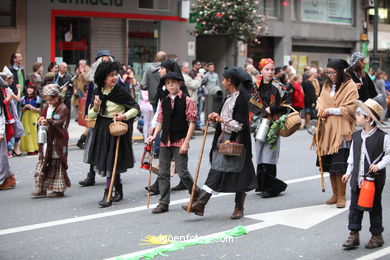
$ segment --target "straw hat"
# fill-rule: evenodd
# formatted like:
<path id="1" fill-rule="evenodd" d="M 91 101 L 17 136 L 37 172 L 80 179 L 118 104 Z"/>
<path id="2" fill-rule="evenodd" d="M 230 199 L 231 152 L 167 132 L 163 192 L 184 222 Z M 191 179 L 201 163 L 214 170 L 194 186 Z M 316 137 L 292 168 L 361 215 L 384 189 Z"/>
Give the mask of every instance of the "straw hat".
<path id="1" fill-rule="evenodd" d="M 372 99 L 368 99 L 363 103 L 362 101 L 358 100 L 355 101 L 355 104 L 365 112 L 371 118 L 379 125 L 383 125 L 380 121 L 380 119 L 384 112 L 384 110 L 380 104 L 374 100 Z"/>

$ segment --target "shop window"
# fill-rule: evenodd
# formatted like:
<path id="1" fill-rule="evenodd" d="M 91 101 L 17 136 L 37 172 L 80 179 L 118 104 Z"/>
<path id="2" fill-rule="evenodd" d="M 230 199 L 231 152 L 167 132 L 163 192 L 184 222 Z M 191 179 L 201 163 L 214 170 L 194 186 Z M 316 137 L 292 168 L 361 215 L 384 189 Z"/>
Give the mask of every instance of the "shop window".
<path id="1" fill-rule="evenodd" d="M 307 22 L 322 23 L 327 23 L 349 25 L 353 25 L 353 13 L 354 1 L 350 0 L 315 0 L 317 1 L 309 0 L 295 0 L 295 2 L 297 13 L 296 17 L 299 17 L 301 21 Z"/>
<path id="2" fill-rule="evenodd" d="M 14 0 L 0 0 L 0 27 L 16 27 L 16 1 Z"/>
<path id="3" fill-rule="evenodd" d="M 72 65 L 78 64 L 79 59 L 86 59 L 90 61 L 90 18 L 63 17 L 56 17 L 56 57 L 57 57 L 67 63 Z"/>
<path id="4" fill-rule="evenodd" d="M 387 0 L 379 0 L 378 6 L 379 5 L 378 11 L 379 15 L 379 21 L 377 21 L 381 24 L 390 24 L 390 12 L 389 14 L 390 6 L 390 2 Z M 375 12 L 374 8 L 369 8 L 371 9 L 368 9 L 369 18 L 369 22 L 373 24 Z"/>
<path id="5" fill-rule="evenodd" d="M 170 0 L 138 0 L 140 10 L 141 9 L 147 9 L 164 10 L 169 10 L 169 4 Z"/>
<path id="6" fill-rule="evenodd" d="M 280 1 L 278 0 L 261 0 L 262 9 L 261 11 L 262 13 L 266 13 L 269 17 L 279 17 L 279 7 Z"/>
<path id="7" fill-rule="evenodd" d="M 159 22 L 155 21 L 140 21 L 128 20 L 129 25 L 128 44 L 129 42 L 128 51 L 129 55 L 128 60 L 130 65 L 134 68 L 136 76 L 139 77 L 143 74 L 144 68 L 145 63 L 154 61 L 155 55 L 158 49 L 159 37 Z"/>

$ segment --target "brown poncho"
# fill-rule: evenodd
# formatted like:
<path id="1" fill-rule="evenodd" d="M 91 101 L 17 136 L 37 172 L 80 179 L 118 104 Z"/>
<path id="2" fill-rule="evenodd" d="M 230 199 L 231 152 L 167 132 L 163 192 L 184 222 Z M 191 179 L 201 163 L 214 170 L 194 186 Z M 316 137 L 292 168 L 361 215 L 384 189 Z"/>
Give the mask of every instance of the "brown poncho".
<path id="1" fill-rule="evenodd" d="M 317 109 L 319 110 L 323 108 L 341 108 L 342 116 L 331 115 L 327 117 L 325 121 L 322 121 L 321 133 L 319 135 L 320 152 L 322 156 L 337 153 L 341 144 L 342 144 L 343 140 L 350 141 L 354 132 L 356 119 L 355 114 L 356 106 L 353 102 L 358 99 L 358 92 L 355 84 L 351 79 L 342 84 L 333 97 L 330 96 L 331 86 L 325 84 L 317 101 Z"/>

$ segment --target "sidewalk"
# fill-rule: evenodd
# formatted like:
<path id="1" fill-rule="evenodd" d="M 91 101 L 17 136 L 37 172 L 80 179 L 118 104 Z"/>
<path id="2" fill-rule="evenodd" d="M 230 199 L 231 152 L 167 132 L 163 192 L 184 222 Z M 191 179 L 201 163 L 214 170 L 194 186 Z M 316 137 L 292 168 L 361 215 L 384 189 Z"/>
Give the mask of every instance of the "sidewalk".
<path id="1" fill-rule="evenodd" d="M 77 142 L 84 131 L 86 129 L 76 123 L 74 118 L 72 118 L 68 129 L 69 135 L 69 146 L 75 146 Z M 137 128 L 137 120 L 133 125 L 133 136 L 132 138 L 134 143 L 143 143 L 144 139 L 143 136 Z M 214 134 L 214 128 L 209 127 L 208 132 L 207 130 L 207 135 Z M 195 131 L 194 136 L 198 136 L 203 135 L 203 131 Z"/>

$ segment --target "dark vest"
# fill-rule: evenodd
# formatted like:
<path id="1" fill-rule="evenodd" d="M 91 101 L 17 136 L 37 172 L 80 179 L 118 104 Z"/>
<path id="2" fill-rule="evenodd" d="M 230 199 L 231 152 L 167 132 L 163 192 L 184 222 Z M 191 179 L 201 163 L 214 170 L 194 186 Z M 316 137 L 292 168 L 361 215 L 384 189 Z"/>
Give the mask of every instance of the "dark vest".
<path id="1" fill-rule="evenodd" d="M 362 140 L 361 136 L 362 130 L 361 130 L 354 133 L 353 138 L 353 157 L 354 165 L 353 169 L 351 173 L 351 179 L 350 183 L 352 190 L 356 191 L 358 187 L 359 172 L 360 158 L 362 146 Z M 376 158 L 381 155 L 381 159 L 378 162 L 384 157 L 383 150 L 383 144 L 386 133 L 378 128 L 372 136 L 366 138 L 366 144 L 367 150 L 372 164 Z M 384 183 L 386 175 L 386 169 L 381 169 L 375 177 L 375 182 Z M 364 173 L 368 173 L 369 164 L 366 158 L 364 160 Z"/>
<path id="2" fill-rule="evenodd" d="M 186 119 L 186 99 L 187 95 L 183 93 L 181 98 L 178 96 L 175 97 L 173 110 L 171 104 L 171 97 L 165 97 L 162 101 L 163 122 L 162 127 L 162 132 L 161 141 L 166 144 L 168 140 L 168 135 L 171 143 L 186 137 L 188 129 L 188 123 Z"/>

